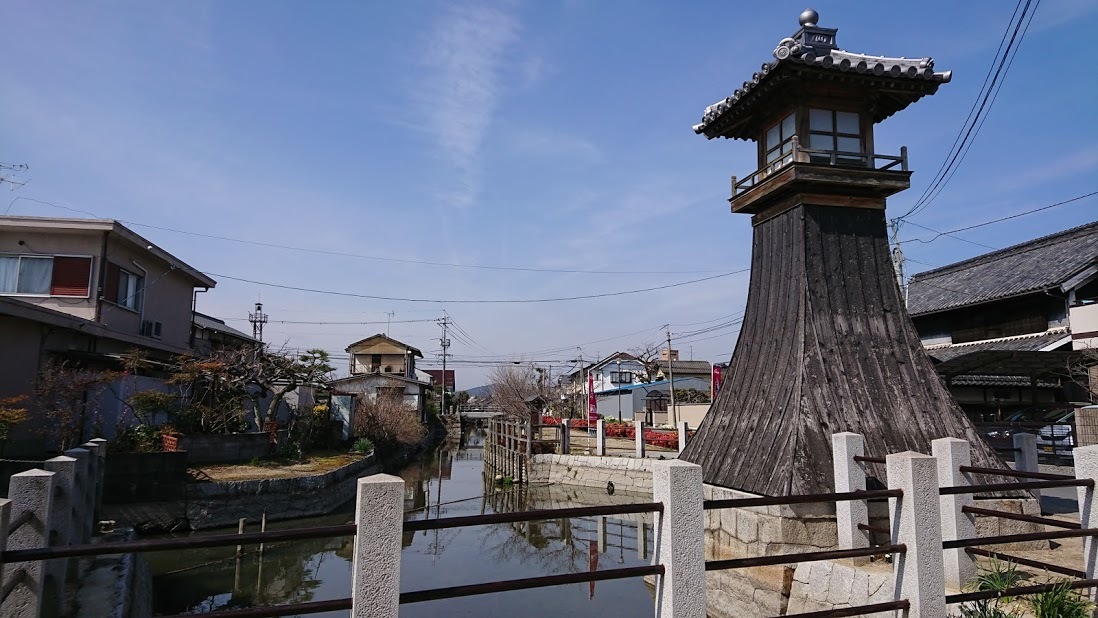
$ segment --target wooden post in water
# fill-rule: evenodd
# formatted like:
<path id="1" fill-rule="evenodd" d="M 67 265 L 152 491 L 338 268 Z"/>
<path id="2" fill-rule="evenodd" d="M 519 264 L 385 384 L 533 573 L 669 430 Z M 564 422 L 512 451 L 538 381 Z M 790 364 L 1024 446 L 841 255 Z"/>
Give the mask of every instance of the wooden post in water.
<path id="1" fill-rule="evenodd" d="M 238 535 L 245 533 L 246 523 L 246 518 L 240 518 L 238 522 Z M 236 545 L 236 556 L 238 559 L 242 557 L 243 553 L 243 545 Z"/>

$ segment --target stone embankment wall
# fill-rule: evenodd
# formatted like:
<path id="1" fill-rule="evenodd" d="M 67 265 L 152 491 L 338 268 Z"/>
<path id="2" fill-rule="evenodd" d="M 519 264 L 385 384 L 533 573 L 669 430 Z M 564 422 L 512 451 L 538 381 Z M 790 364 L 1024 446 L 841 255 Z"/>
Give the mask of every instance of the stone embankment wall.
<path id="1" fill-rule="evenodd" d="M 201 530 L 235 525 L 241 517 L 256 523 L 266 512 L 268 520 L 274 521 L 327 514 L 351 500 L 355 496 L 356 480 L 360 477 L 380 472 L 382 467 L 372 454 L 360 460 L 323 474 L 290 478 L 196 483 L 188 484 L 185 498 L 180 500 L 109 506 L 105 508 L 107 518 L 115 520 L 117 525 L 148 529 L 172 530 L 177 529 Z"/>
<path id="2" fill-rule="evenodd" d="M 877 560 L 855 564 L 848 561 L 828 561 L 706 572 L 708 615 L 715 618 L 739 618 L 825 610 L 891 600 L 893 592 L 892 567 L 887 563 Z M 707 560 L 786 554 L 837 549 L 838 543 L 834 503 L 707 510 L 705 514 L 705 551 Z M 652 461 L 645 459 L 546 454 L 532 457 L 531 482 L 548 484 L 560 496 L 567 496 L 569 491 L 593 492 L 605 497 L 607 482 L 614 482 L 615 492 L 652 495 Z M 981 516 L 975 518 L 978 537 L 1038 531 L 1035 524 Z M 1009 500 L 979 501 L 984 508 L 1029 514 L 1040 514 L 1036 500 Z M 703 495 L 706 500 L 757 497 L 748 493 L 706 484 Z M 888 528 L 887 504 L 883 501 L 874 501 L 869 504 L 870 525 Z M 1008 546 L 1014 549 L 1047 549 L 1047 541 Z M 875 538 L 874 542 L 886 542 L 885 538 Z"/>
<path id="3" fill-rule="evenodd" d="M 605 490 L 609 482 L 613 482 L 615 490 L 648 495 L 652 494 L 652 461 L 648 459 L 549 454 L 533 455 L 530 468 L 530 483 L 560 484 L 600 489 Z"/>

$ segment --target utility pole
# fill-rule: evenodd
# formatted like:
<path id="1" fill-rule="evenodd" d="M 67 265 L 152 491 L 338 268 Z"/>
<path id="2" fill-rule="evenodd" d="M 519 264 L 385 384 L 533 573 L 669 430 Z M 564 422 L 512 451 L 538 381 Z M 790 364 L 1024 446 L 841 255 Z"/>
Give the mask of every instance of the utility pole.
<path id="1" fill-rule="evenodd" d="M 673 356 L 671 348 L 671 335 L 669 327 L 666 332 L 667 338 L 667 348 L 669 379 L 670 403 L 669 417 L 672 427 L 677 426 L 677 413 L 675 400 L 674 387 L 673 360 Z"/>
<path id="2" fill-rule="evenodd" d="M 268 321 L 268 315 L 263 312 L 263 306 L 261 302 L 257 302 L 255 305 L 255 312 L 249 312 L 249 321 L 253 327 L 253 338 L 257 339 L 259 342 L 263 342 L 263 327 Z"/>
<path id="3" fill-rule="evenodd" d="M 440 340 L 440 344 L 442 352 L 442 390 L 440 404 L 440 413 L 446 415 L 446 402 L 447 382 L 446 363 L 448 355 L 447 350 L 450 345 L 450 341 L 448 338 L 448 332 L 449 316 L 444 314 L 444 317 L 438 321 L 442 327 L 442 336 Z"/>
<path id="4" fill-rule="evenodd" d="M 904 270 L 904 265 L 905 259 L 899 239 L 899 224 L 896 219 L 892 219 L 889 223 L 892 247 L 891 254 L 892 263 L 903 302 L 907 306 L 907 287 L 905 283 Z"/>
<path id="5" fill-rule="evenodd" d="M 385 312 L 387 316 L 387 320 L 386 337 L 390 336 L 390 329 L 391 319 L 396 313 L 392 311 Z"/>

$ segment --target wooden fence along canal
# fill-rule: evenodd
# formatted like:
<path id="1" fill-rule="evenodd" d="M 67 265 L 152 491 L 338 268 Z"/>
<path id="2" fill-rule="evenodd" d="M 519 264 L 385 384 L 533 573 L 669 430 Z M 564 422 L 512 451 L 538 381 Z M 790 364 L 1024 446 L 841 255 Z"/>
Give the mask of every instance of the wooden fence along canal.
<path id="1" fill-rule="evenodd" d="M 500 479 L 507 479 L 520 484 L 528 482 L 530 478 L 530 464 L 534 455 L 554 453 L 571 454 L 574 444 L 579 447 L 581 442 L 592 455 L 605 456 L 611 454 L 607 438 L 617 438 L 634 442 L 627 452 L 619 450 L 615 454 L 645 457 L 649 446 L 655 446 L 669 450 L 669 454 L 680 452 L 687 442 L 690 432 L 686 422 L 679 422 L 677 431 L 662 431 L 646 428 L 644 421 L 610 424 L 601 419 L 594 423 L 583 420 L 543 417 L 536 423 L 531 420 L 497 416 L 487 421 L 487 432 L 484 449 L 486 472 Z"/>
<path id="2" fill-rule="evenodd" d="M 298 539 L 354 536 L 352 587 L 348 598 L 207 613 L 212 618 L 279 616 L 348 609 L 354 617 L 395 618 L 401 605 L 473 595 L 633 577 L 655 576 L 654 615 L 664 618 L 705 618 L 706 608 L 705 572 L 846 558 L 891 555 L 896 585 L 891 601 L 792 615 L 800 618 L 855 615 L 905 609 L 910 617 L 946 616 L 947 605 L 1002 595 L 1020 596 L 1048 590 L 1052 585 L 1023 586 L 1000 592 L 970 592 L 946 595 L 943 585 L 960 590 L 975 573 L 973 557 L 994 555 L 1023 562 L 982 547 L 1036 540 L 1083 538 L 1083 571 L 1072 571 L 1030 560 L 1028 564 L 1071 575 L 1070 587 L 1086 589 L 1093 600 L 1098 553 L 1094 549 L 1094 536 L 1098 535 L 1098 509 L 1094 508 L 1094 489 L 1098 471 L 1098 446 L 1075 448 L 1076 477 L 1023 470 L 1009 471 L 971 466 L 970 445 L 964 440 L 945 438 L 933 441 L 933 455 L 910 452 L 875 457 L 865 455 L 862 435 L 845 433 L 832 436 L 836 492 L 807 495 L 704 500 L 701 467 L 678 460 L 652 461 L 653 499 L 649 502 L 404 521 L 403 504 L 405 485 L 401 478 L 380 474 L 358 480 L 355 524 L 254 533 L 109 543 L 90 543 L 79 534 L 62 541 L 55 535 L 42 535 L 40 547 L 10 549 L 9 534 L 28 523 L 41 530 L 51 530 L 56 520 L 51 507 L 56 473 L 36 470 L 25 474 L 42 481 L 0 502 L 0 563 L 3 567 L 5 602 L 1 611 L 6 618 L 31 618 L 40 615 L 45 593 L 42 567 L 54 561 L 93 555 L 255 544 Z M 609 569 L 400 592 L 401 533 L 406 532 L 576 517 L 604 516 L 655 512 L 654 562 L 647 566 Z M 835 502 L 839 549 L 705 561 L 703 546 L 705 510 Z M 1054 487 L 1078 487 L 1081 516 L 1079 524 L 973 507 L 974 496 Z M 1060 528 L 1044 532 L 977 537 L 969 514 L 974 513 L 1030 521 Z M 889 526 L 877 529 L 869 527 L 867 500 L 888 499 Z M 887 471 L 887 489 L 867 491 L 865 464 L 883 462 Z M 973 484 L 973 474 L 1020 481 Z M 887 533 L 885 542 L 871 543 L 870 531 Z M 9 602 L 18 593 L 19 604 Z"/>

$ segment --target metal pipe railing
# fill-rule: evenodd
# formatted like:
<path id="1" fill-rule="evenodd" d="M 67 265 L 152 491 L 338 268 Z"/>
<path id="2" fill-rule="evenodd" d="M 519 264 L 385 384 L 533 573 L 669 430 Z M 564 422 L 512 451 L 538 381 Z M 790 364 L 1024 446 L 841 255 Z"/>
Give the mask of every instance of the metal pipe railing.
<path id="1" fill-rule="evenodd" d="M 980 474 L 1009 477 L 1028 478 L 1043 480 L 1063 480 L 1076 479 L 1070 475 L 1024 471 L 1008 469 L 1000 469 L 969 466 L 960 466 L 959 470 L 963 473 Z"/>
<path id="2" fill-rule="evenodd" d="M 852 458 L 855 462 L 862 463 L 870 463 L 885 464 L 887 460 L 883 457 L 879 457 L 867 456 L 856 455 Z"/>
<path id="3" fill-rule="evenodd" d="M 539 520 L 567 518 L 581 516 L 599 516 L 659 512 L 663 512 L 663 504 L 654 502 L 617 505 L 608 505 L 559 509 L 548 509 L 445 518 L 428 520 L 405 521 L 402 528 L 407 532 L 504 523 L 526 522 Z"/>
<path id="4" fill-rule="evenodd" d="M 703 501 L 703 508 L 707 510 L 727 508 L 738 508 L 764 506 L 772 506 L 829 502 L 850 501 L 880 498 L 898 498 L 902 496 L 902 490 L 896 489 L 888 489 L 884 490 L 876 490 L 833 493 L 808 494 L 792 496 L 776 497 L 742 498 L 707 500 Z"/>
<path id="5" fill-rule="evenodd" d="M 571 584 L 629 578 L 650 575 L 663 575 L 665 571 L 664 565 L 650 565 L 646 566 L 617 568 L 583 573 L 573 573 L 526 578 L 415 591 L 400 593 L 399 600 L 400 604 L 405 604 L 460 597 Z"/>
<path id="6" fill-rule="evenodd" d="M 1094 481 L 1090 479 L 1064 479 L 1060 480 L 1049 480 L 1009 483 L 1002 483 L 967 485 L 940 488 L 940 495 L 970 494 L 980 492 L 999 492 L 1021 490 L 1066 487 L 1093 487 Z"/>
<path id="7" fill-rule="evenodd" d="M 1082 571 L 1047 563 L 1015 556 L 968 546 L 964 551 L 969 554 L 997 559 L 1025 566 L 1042 569 L 1053 572 L 1078 578 L 1085 578 L 1086 574 Z"/>
<path id="8" fill-rule="evenodd" d="M 6 551 L 0 554 L 0 563 L 8 563 L 121 553 L 157 551 L 243 545 L 282 541 L 351 536 L 356 535 L 357 527 L 353 524 L 332 526 L 305 528 L 236 534 L 226 534 L 197 537 L 180 537 L 164 539 L 129 541 L 60 546 Z"/>
<path id="9" fill-rule="evenodd" d="M 1039 585 L 1014 587 L 999 591 L 983 591 L 946 595 L 945 599 L 947 604 L 952 604 L 973 601 L 992 599 L 1002 597 L 1012 597 L 1047 592 L 1065 584 L 1070 589 L 1077 589 L 1098 587 L 1098 579 L 1086 579 L 1069 582 L 1062 582 Z"/>
<path id="10" fill-rule="evenodd" d="M 289 604 L 207 612 L 200 614 L 204 618 L 260 618 L 290 616 L 305 614 L 312 614 L 333 611 L 352 610 L 352 598 L 318 601 Z M 195 614 L 178 614 L 166 618 L 194 618 Z"/>
<path id="11" fill-rule="evenodd" d="M 1027 533 L 958 539 L 942 542 L 943 549 L 954 549 L 987 545 L 1005 544 L 1041 540 L 1052 540 L 1068 538 L 1075 538 L 1089 536 L 1098 536 L 1098 529 L 1081 529 L 1079 530 L 1066 530 L 1031 533 Z"/>
<path id="12" fill-rule="evenodd" d="M 963 506 L 962 512 L 968 514 L 996 517 L 1068 529 L 1080 529 L 1081 525 L 1078 523 L 1062 521 L 1043 517 L 982 508 L 970 506 Z"/>
<path id="13" fill-rule="evenodd" d="M 753 567 L 837 559 L 882 555 L 906 552 L 906 544 L 890 544 L 871 547 L 842 550 L 831 550 L 767 556 L 707 561 L 704 566 L 706 571 L 735 569 Z"/>
<path id="14" fill-rule="evenodd" d="M 775 618 L 838 618 L 863 615 L 893 610 L 908 610 L 911 603 L 907 600 L 897 600 L 888 602 L 849 607 L 835 608 L 835 609 L 784 615 Z"/>

